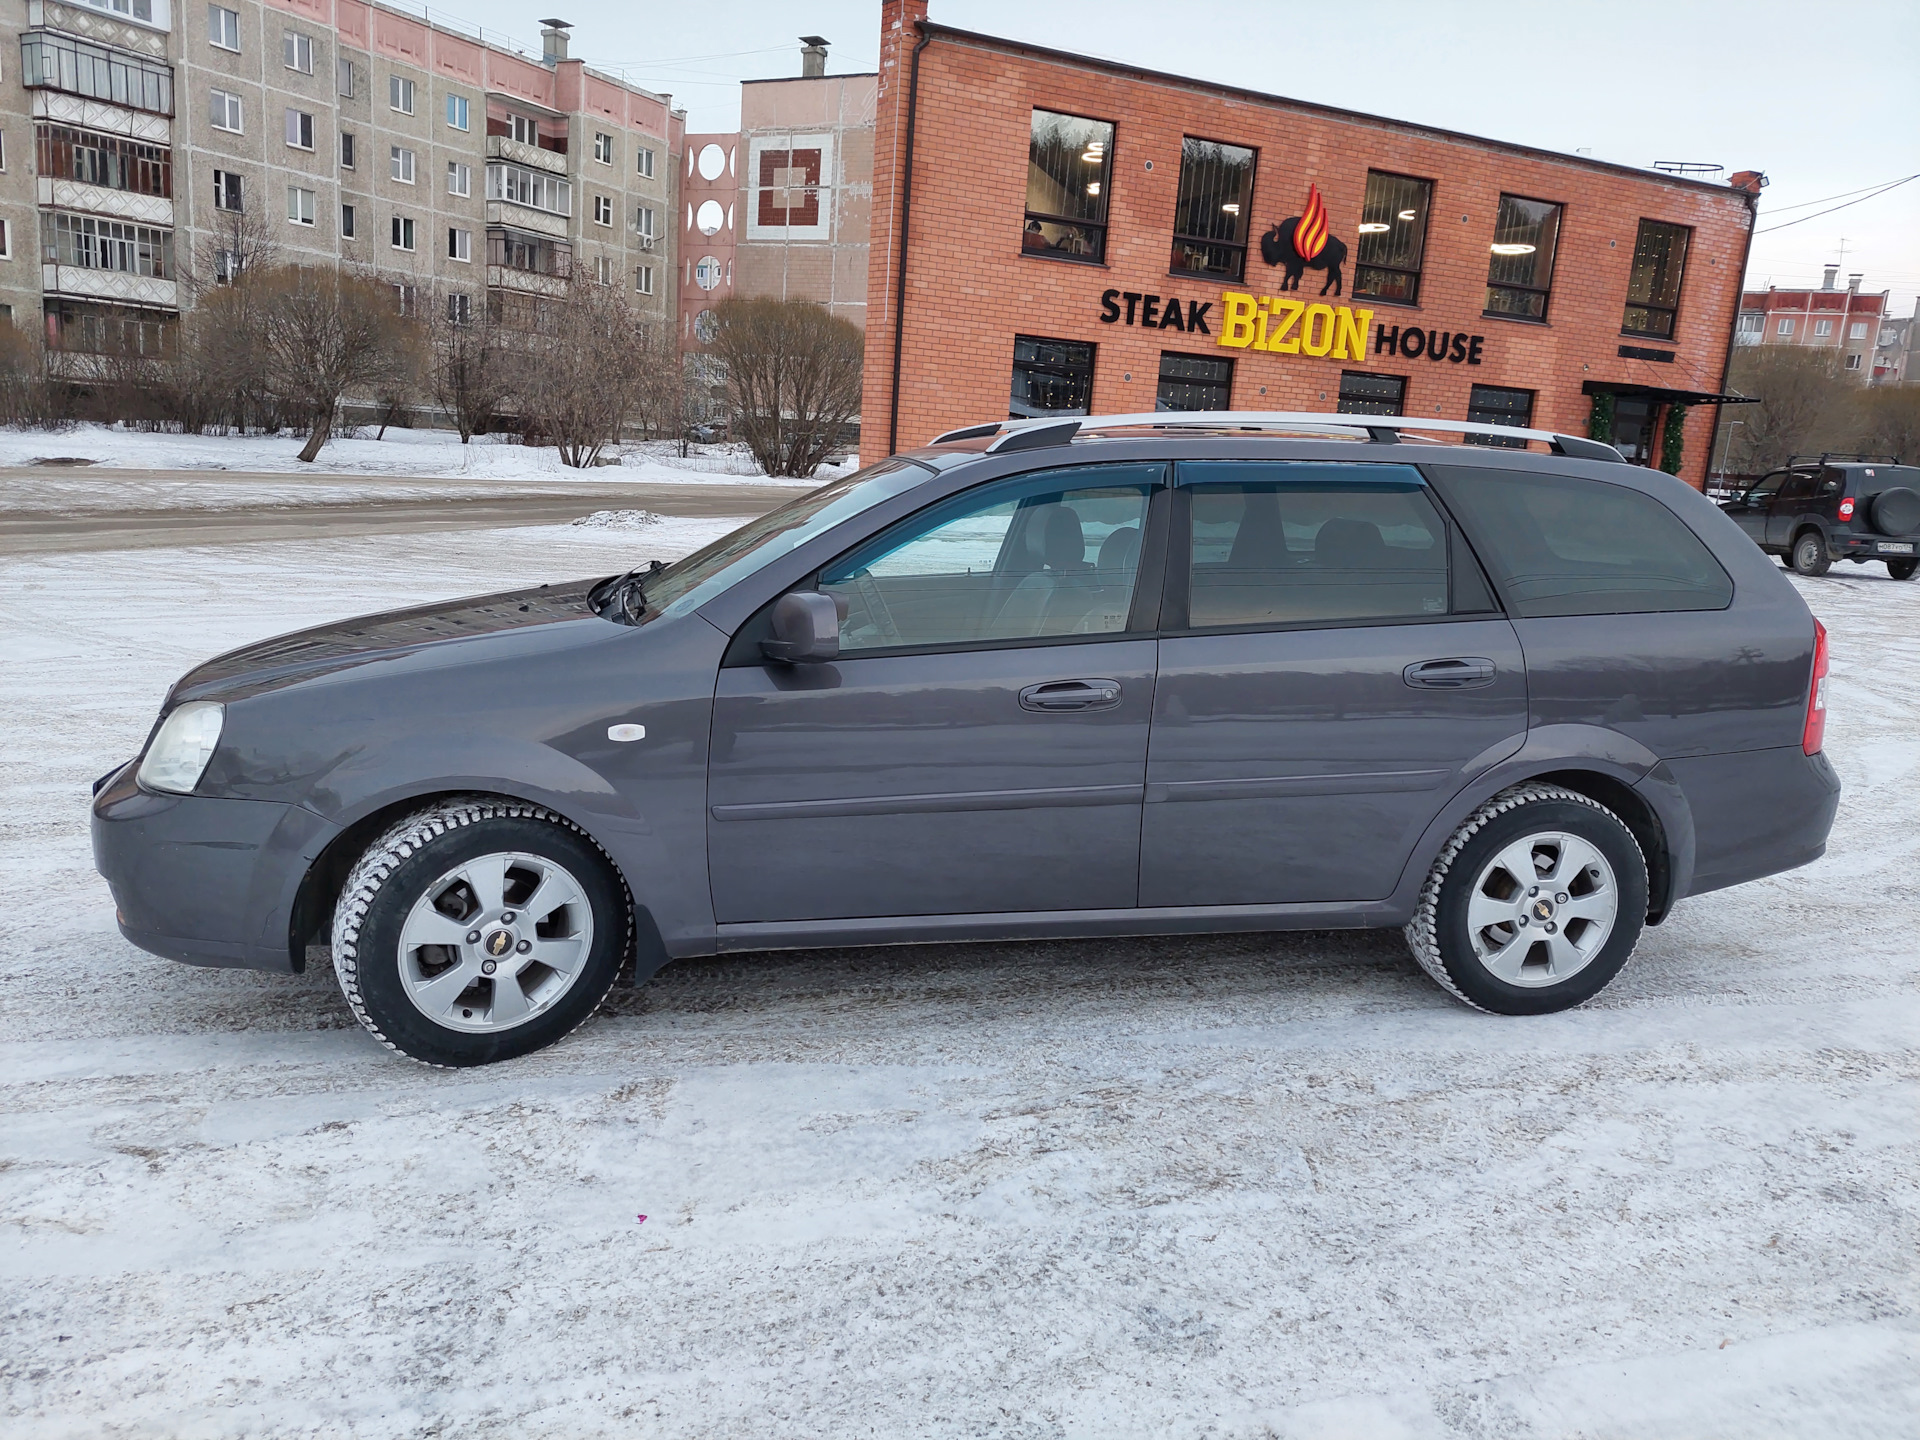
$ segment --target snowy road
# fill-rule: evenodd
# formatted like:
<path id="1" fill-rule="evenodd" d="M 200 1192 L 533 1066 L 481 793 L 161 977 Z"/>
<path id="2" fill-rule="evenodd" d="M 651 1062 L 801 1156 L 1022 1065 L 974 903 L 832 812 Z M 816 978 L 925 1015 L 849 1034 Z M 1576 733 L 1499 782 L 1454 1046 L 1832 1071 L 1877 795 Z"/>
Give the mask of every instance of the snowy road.
<path id="1" fill-rule="evenodd" d="M 839 952 L 676 964 L 555 1051 L 482 1072 L 432 1073 L 392 1057 L 354 1027 L 328 972 L 291 979 L 194 970 L 144 956 L 121 941 L 86 849 L 85 784 L 138 745 L 168 680 L 202 655 L 302 622 L 441 595 L 600 571 L 694 544 L 726 523 L 682 519 L 637 536 L 558 529 L 276 544 L 0 559 L 1 860 L 10 899 L 0 947 L 0 1413 L 9 1436 L 971 1436 L 1738 1437 L 1911 1436 L 1920 1403 L 1920 947 L 1911 919 L 1920 821 L 1920 591 L 1852 566 L 1802 588 L 1834 633 L 1831 752 L 1848 788 L 1829 857 L 1802 872 L 1684 903 L 1594 1005 L 1523 1022 L 1465 1011 L 1419 975 L 1395 933 Z"/>

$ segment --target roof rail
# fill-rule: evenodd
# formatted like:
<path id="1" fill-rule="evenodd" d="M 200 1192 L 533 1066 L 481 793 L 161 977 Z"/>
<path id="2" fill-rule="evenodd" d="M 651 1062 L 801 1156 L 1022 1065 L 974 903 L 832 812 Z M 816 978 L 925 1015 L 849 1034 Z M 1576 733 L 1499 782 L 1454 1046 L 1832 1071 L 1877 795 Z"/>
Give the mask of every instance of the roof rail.
<path id="1" fill-rule="evenodd" d="M 1271 430 L 1303 430 L 1338 434 L 1381 444 L 1395 444 L 1408 433 L 1456 434 L 1543 442 L 1557 455 L 1626 463 L 1617 448 L 1595 440 L 1541 430 L 1485 423 L 1315 412 L 1157 411 L 1082 417 L 1053 416 L 979 424 L 945 432 L 928 443 L 941 444 L 996 435 L 988 450 L 993 453 L 1066 444 L 1080 434 L 1119 428 Z"/>

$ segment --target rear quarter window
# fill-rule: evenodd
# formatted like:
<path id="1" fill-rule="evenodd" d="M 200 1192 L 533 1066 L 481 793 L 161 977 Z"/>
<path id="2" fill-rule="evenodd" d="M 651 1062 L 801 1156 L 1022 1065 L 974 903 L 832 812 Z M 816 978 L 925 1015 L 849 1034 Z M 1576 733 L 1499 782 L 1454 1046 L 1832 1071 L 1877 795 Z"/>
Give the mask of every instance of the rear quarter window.
<path id="1" fill-rule="evenodd" d="M 1527 472 L 1436 467 L 1433 481 L 1504 593 L 1510 615 L 1523 618 L 1726 609 L 1733 596 L 1733 583 L 1705 545 L 1678 517 L 1652 496 L 1613 483 Z"/>

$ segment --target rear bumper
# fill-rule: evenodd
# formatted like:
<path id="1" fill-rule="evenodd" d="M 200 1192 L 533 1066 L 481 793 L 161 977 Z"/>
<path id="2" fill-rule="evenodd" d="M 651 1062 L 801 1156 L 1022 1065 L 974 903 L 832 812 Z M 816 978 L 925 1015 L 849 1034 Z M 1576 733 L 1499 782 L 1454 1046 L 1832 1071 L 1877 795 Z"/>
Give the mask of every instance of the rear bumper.
<path id="1" fill-rule="evenodd" d="M 1793 869 L 1819 858 L 1824 852 L 1840 799 L 1841 783 L 1824 753 L 1808 757 L 1796 746 L 1667 761 L 1676 781 L 1687 796 L 1694 823 L 1695 849 L 1693 872 L 1685 894 L 1694 895 Z"/>
<path id="2" fill-rule="evenodd" d="M 1887 538 L 1875 535 L 1846 535 L 1836 537 L 1830 541 L 1829 548 L 1834 559 L 1880 558 L 1909 559 L 1920 553 L 1920 540 L 1910 537 Z"/>
<path id="3" fill-rule="evenodd" d="M 338 828 L 300 807 L 270 802 L 153 794 L 137 787 L 130 764 L 103 782 L 93 800 L 91 828 L 95 865 L 112 892 L 121 934 L 138 947 L 172 960 L 201 965 L 289 972 L 297 968 L 290 937 L 292 906 L 302 877 Z"/>

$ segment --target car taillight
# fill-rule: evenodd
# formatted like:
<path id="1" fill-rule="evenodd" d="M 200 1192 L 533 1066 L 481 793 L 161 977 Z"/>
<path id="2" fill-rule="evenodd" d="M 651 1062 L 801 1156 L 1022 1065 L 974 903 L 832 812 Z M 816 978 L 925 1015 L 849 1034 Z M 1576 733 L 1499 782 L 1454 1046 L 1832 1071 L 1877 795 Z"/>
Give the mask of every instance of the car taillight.
<path id="1" fill-rule="evenodd" d="M 1819 753 L 1823 748 L 1826 713 L 1826 688 L 1829 664 L 1828 635 L 1826 627 L 1816 619 L 1816 642 L 1805 724 L 1803 734 L 1803 752 L 1809 756 Z"/>
<path id="2" fill-rule="evenodd" d="M 1841 499 L 1838 509 L 1838 518 L 1844 521 L 1852 518 L 1855 511 L 1855 500 L 1852 496 Z"/>

